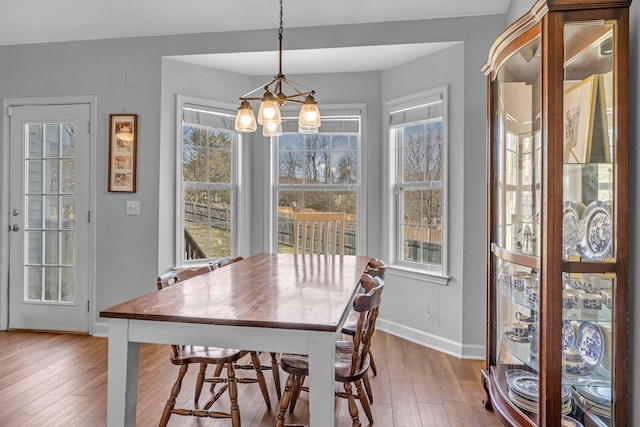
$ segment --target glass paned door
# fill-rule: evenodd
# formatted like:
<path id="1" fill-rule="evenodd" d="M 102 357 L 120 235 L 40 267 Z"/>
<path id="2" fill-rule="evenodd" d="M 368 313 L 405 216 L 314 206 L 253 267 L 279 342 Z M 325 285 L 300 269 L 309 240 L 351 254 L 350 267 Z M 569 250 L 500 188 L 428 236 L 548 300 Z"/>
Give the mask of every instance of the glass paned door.
<path id="1" fill-rule="evenodd" d="M 84 105 L 45 106 L 25 106 L 12 109 L 10 138 L 11 165 L 10 200 L 13 226 L 10 235 L 10 313 L 9 324 L 11 328 L 88 331 L 89 237 L 88 227 L 90 142 L 88 125 L 90 118 L 90 106 Z"/>

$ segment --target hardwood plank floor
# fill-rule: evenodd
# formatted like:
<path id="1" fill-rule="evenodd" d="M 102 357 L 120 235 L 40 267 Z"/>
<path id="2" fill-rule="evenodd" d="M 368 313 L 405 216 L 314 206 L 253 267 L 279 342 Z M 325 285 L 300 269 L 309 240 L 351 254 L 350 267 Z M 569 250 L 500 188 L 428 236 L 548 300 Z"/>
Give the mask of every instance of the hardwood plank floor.
<path id="1" fill-rule="evenodd" d="M 93 427 L 106 426 L 107 367 L 107 339 L 80 335 L 15 331 L 2 331 L 0 335 L 0 413 L 0 426 L 67 427 Z M 376 426 L 385 427 L 467 426 L 484 427 L 502 425 L 495 414 L 484 409 L 482 402 L 484 394 L 480 381 L 480 370 L 485 366 L 483 361 L 460 360 L 377 330 L 372 343 L 379 375 L 371 378 L 374 397 L 372 408 Z M 137 426 L 156 426 L 179 369 L 168 361 L 169 346 L 142 343 L 140 353 Z M 272 409 L 267 411 L 257 384 L 239 384 L 239 401 L 243 427 L 272 427 L 278 404 L 270 372 L 265 372 L 270 389 Z M 168 424 L 173 427 L 230 427 L 230 420 L 206 419 L 173 415 Z M 303 392 L 294 414 L 287 414 L 286 423 L 308 423 L 308 396 Z M 192 402 L 196 370 L 192 368 L 185 378 L 178 403 Z M 336 427 L 351 427 L 346 399 L 336 399 Z M 227 412 L 228 400 L 225 395 L 214 407 Z M 367 426 L 365 414 L 360 408 L 360 421 Z M 206 401 L 209 393 L 205 390 L 200 402 Z M 264 363 L 268 364 L 268 354 L 263 354 Z M 282 372 L 282 385 L 287 379 Z"/>

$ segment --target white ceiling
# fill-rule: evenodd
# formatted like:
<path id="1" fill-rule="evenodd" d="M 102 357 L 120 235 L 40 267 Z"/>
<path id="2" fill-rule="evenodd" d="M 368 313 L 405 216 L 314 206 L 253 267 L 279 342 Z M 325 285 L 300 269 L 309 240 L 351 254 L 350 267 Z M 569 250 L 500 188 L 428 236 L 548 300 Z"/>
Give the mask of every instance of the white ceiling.
<path id="1" fill-rule="evenodd" d="M 0 0 L 0 46 L 7 45 L 148 36 L 279 28 L 279 2 L 274 0 L 24 0 Z M 286 28 L 458 17 L 507 13 L 510 0 L 288 0 L 284 4 L 284 25 L 286 38 Z M 311 51 L 305 50 L 285 52 L 284 59 L 288 75 L 324 72 L 382 70 L 443 48 L 446 44 L 427 45 L 417 44 L 405 46 L 378 46 Z M 272 52 L 261 52 L 265 59 L 258 61 L 257 53 L 214 55 L 195 55 L 183 60 L 246 74 L 264 75 L 271 74 L 277 69 L 277 56 Z M 319 62 L 332 64 L 331 71 L 319 68 Z M 258 62 L 267 64 L 271 59 L 273 63 L 262 69 L 255 66 Z M 305 64 L 314 64 L 313 70 L 301 66 Z M 223 66 L 232 62 L 234 69 Z M 251 67 L 244 66 L 251 57 Z M 323 61 L 312 60 L 321 57 Z M 342 64 L 337 70 L 335 64 Z"/>

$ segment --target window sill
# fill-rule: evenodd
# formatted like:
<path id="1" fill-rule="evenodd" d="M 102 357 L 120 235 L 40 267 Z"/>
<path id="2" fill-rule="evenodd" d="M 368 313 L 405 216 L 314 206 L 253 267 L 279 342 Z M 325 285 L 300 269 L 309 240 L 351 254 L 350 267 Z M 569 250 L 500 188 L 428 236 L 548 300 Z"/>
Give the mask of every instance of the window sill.
<path id="1" fill-rule="evenodd" d="M 428 271 L 396 264 L 396 265 L 388 265 L 388 271 L 392 271 L 394 275 L 411 279 L 423 281 L 433 284 L 444 286 L 447 286 L 451 277 Z"/>

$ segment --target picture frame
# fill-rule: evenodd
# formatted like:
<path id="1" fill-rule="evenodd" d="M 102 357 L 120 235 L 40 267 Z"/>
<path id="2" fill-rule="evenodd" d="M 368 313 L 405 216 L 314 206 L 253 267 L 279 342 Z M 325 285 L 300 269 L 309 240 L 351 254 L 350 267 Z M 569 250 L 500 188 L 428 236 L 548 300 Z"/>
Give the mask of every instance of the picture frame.
<path id="1" fill-rule="evenodd" d="M 563 124 L 564 146 L 563 155 L 564 163 L 587 163 L 592 138 L 592 134 L 598 79 L 597 75 L 593 75 L 573 85 L 566 89 L 564 95 Z"/>
<path id="2" fill-rule="evenodd" d="M 610 163 L 610 155 L 609 136 L 606 112 L 605 86 L 603 76 L 595 74 L 579 82 L 568 82 L 564 97 L 563 124 L 564 136 L 564 163 Z"/>
<path id="3" fill-rule="evenodd" d="M 108 192 L 136 192 L 137 170 L 137 140 L 138 118 L 138 114 L 110 114 L 109 119 L 109 161 Z"/>

